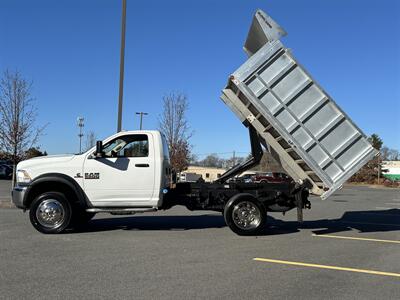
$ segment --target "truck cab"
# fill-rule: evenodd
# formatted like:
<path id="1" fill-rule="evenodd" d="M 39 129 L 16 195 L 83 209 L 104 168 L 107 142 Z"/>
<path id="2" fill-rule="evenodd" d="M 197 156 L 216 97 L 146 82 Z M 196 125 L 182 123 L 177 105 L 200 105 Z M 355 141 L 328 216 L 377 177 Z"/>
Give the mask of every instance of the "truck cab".
<path id="1" fill-rule="evenodd" d="M 102 144 L 100 155 L 93 148 L 84 154 L 82 172 L 80 180 L 83 184 L 83 188 L 92 205 L 98 207 L 120 207 L 143 206 L 157 207 L 162 206 L 163 190 L 169 186 L 169 177 L 170 172 L 169 159 L 169 154 L 165 139 L 158 131 L 132 131 L 128 132 L 119 133 L 105 140 Z"/>
<path id="2" fill-rule="evenodd" d="M 109 137 L 84 153 L 76 155 L 61 155 L 36 158 L 23 161 L 17 165 L 17 184 L 12 193 L 13 202 L 18 208 L 34 210 L 31 214 L 31 220 L 39 231 L 58 231 L 62 227 L 57 227 L 66 216 L 67 209 L 71 218 L 74 213 L 84 218 L 95 212 L 110 209 L 136 208 L 154 210 L 162 206 L 165 190 L 169 187 L 171 173 L 168 148 L 165 138 L 159 131 L 123 131 Z M 63 207 L 63 202 L 69 202 L 69 208 Z"/>

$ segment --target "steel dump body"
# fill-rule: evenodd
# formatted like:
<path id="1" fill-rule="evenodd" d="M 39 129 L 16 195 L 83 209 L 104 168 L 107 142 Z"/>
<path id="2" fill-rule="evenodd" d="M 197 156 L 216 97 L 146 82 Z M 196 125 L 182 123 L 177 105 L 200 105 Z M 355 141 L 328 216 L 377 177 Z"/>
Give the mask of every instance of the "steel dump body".
<path id="1" fill-rule="evenodd" d="M 221 98 L 243 122 L 247 120 L 257 130 L 267 149 L 282 165 L 289 175 L 298 181 L 309 180 L 312 185 L 311 192 L 324 199 L 341 187 L 344 182 L 377 154 L 376 150 L 371 146 L 366 137 L 361 131 L 297 61 L 290 52 L 278 39 L 286 33 L 271 18 L 261 11 L 257 11 L 244 50 L 251 56 L 240 68 L 235 71 L 229 79 L 227 87 L 223 91 Z"/>

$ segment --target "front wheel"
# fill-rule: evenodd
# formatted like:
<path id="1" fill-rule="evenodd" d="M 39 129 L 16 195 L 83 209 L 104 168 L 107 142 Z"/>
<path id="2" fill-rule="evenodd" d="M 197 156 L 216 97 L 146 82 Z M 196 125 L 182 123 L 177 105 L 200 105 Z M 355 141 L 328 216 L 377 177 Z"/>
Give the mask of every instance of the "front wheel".
<path id="1" fill-rule="evenodd" d="M 262 204 L 250 194 L 240 194 L 231 198 L 226 205 L 224 211 L 224 216 L 226 224 L 230 227 L 231 230 L 239 235 L 254 235 L 261 232 L 264 228 L 266 220 L 266 212 Z"/>
<path id="2" fill-rule="evenodd" d="M 47 192 L 40 195 L 36 198 L 32 202 L 29 213 L 30 217 L 31 224 L 40 232 L 48 234 L 55 233 L 59 233 L 66 229 L 70 223 L 71 219 L 71 205 L 62 193 L 56 192 Z"/>

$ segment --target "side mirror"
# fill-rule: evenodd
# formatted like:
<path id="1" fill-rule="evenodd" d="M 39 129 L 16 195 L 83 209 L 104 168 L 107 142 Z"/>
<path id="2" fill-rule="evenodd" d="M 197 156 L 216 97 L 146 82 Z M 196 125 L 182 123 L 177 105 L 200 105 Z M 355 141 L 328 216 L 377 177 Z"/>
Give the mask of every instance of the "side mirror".
<path id="1" fill-rule="evenodd" d="M 95 156 L 96 158 L 100 158 L 104 156 L 102 141 L 97 141 L 96 144 L 96 149 Z"/>

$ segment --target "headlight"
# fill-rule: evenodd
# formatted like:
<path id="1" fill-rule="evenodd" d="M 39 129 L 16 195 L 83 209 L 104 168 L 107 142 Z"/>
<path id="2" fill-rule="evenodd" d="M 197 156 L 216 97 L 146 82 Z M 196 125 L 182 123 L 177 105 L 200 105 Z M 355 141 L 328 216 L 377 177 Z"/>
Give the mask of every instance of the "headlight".
<path id="1" fill-rule="evenodd" d="M 31 180 L 31 178 L 28 173 L 24 170 L 18 170 L 17 173 L 17 183 L 29 183 Z"/>

